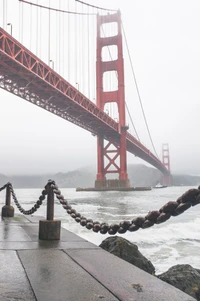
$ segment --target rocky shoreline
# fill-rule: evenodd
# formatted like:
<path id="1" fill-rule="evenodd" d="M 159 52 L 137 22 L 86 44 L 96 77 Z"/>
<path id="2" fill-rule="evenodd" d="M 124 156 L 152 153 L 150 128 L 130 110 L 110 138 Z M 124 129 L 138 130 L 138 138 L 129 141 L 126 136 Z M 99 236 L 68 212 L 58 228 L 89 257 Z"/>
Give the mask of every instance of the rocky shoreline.
<path id="1" fill-rule="evenodd" d="M 199 301 L 200 301 L 200 270 L 193 267 L 187 264 L 177 265 L 173 266 L 167 271 L 159 275 L 155 275 L 155 268 L 153 264 L 146 257 L 142 255 L 137 246 L 129 241 L 121 237 L 113 236 L 114 237 L 109 237 L 102 241 L 100 247 L 116 256 L 117 256 L 130 263 L 162 280 L 175 287 L 181 290 L 194 298 Z"/>

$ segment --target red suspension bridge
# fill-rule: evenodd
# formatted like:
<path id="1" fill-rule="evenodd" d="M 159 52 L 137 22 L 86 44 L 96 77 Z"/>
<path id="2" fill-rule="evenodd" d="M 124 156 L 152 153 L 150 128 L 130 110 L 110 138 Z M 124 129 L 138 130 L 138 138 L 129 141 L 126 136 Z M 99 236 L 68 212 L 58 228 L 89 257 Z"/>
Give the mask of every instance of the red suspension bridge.
<path id="1" fill-rule="evenodd" d="M 19 7 L 19 13 L 18 38 L 14 38 L 14 28 L 12 23 L 7 23 L 6 17 L 8 13 L 9 1 L 3 0 L 2 5 L 3 23 L 0 29 L 0 87 L 8 92 L 20 97 L 31 103 L 81 127 L 97 137 L 98 166 L 95 187 L 100 188 L 112 186 L 114 182 L 105 178 L 107 174 L 118 174 L 119 178 L 115 184 L 120 188 L 130 187 L 127 171 L 127 151 L 151 164 L 163 173 L 164 184 L 170 185 L 170 165 L 168 144 L 163 144 L 162 161 L 140 142 L 139 137 L 130 133 L 126 120 L 126 111 L 124 69 L 122 30 L 120 11 L 103 12 L 105 10 L 94 6 L 89 6 L 80 1 L 74 1 L 73 11 L 68 0 L 68 7 L 64 7 L 64 2 L 59 1 L 58 7 L 52 6 L 50 0 L 47 6 L 40 4 L 38 0 L 34 2 L 24 1 L 15 1 Z M 95 47 L 92 43 L 91 32 L 88 38 L 84 37 L 86 29 L 89 33 L 91 28 L 97 33 Z M 96 104 L 91 100 L 91 95 L 94 88 L 89 85 L 96 77 L 96 90 L 92 95 L 96 100 Z M 25 30 L 25 17 L 30 20 L 30 30 L 28 36 Z M 44 38 L 42 25 L 43 19 L 47 21 L 46 29 L 47 33 Z M 77 38 L 75 30 L 83 34 Z M 94 48 L 96 52 L 96 59 L 92 54 Z M 54 53 L 57 59 L 50 59 Z M 116 117 L 110 115 L 115 111 Z M 53 20 L 56 24 L 56 30 L 53 24 Z M 68 41 L 63 39 L 68 35 Z M 25 42 L 27 35 L 29 42 Z M 96 67 L 92 67 L 96 60 Z M 7 30 L 10 25 L 10 34 Z M 73 58 L 69 55 L 72 51 Z M 68 27 L 68 34 L 65 32 Z M 91 17 L 96 21 L 91 21 Z M 108 32 L 105 31 L 108 26 Z"/>

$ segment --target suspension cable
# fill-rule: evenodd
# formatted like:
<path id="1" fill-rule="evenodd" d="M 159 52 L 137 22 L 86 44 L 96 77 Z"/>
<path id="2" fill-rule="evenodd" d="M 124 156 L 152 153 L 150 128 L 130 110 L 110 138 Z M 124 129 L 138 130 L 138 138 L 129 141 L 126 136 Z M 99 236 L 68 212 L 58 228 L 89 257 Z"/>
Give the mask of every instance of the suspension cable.
<path id="1" fill-rule="evenodd" d="M 125 101 L 125 104 L 129 117 L 131 121 L 131 123 L 132 125 L 138 140 L 139 142 L 140 140 L 139 136 L 137 132 L 134 124 L 129 110 L 128 107 L 127 103 Z"/>
<path id="2" fill-rule="evenodd" d="M 38 57 L 38 42 L 39 38 L 37 37 L 39 37 L 39 33 L 38 26 L 39 28 L 38 23 L 39 23 L 38 16 L 38 6 L 36 9 L 36 38 L 37 36 L 36 41 L 36 54 Z M 37 4 L 38 4 L 38 0 L 37 0 Z"/>
<path id="3" fill-rule="evenodd" d="M 30 6 L 30 51 L 32 47 L 32 6 Z"/>
<path id="4" fill-rule="evenodd" d="M 64 10 L 58 9 L 46 6 L 37 4 L 29 1 L 21 0 L 17 0 L 20 2 L 21 2 L 31 5 L 46 9 L 58 12 L 61 12 L 69 14 L 80 15 L 88 15 L 88 13 L 74 12 L 76 11 Z M 90 13 L 89 15 L 96 15 L 96 13 L 94 14 Z"/>
<path id="5" fill-rule="evenodd" d="M 90 27 L 89 20 L 89 14 L 87 17 L 87 39 L 88 55 L 88 97 L 90 100 L 90 38 L 89 31 Z M 89 12 L 90 6 L 88 6 L 88 14 Z"/>
<path id="6" fill-rule="evenodd" d="M 98 9 L 107 11 L 111 11 L 115 12 L 118 10 L 104 8 L 96 6 L 90 4 L 79 0 L 75 0 L 75 1 L 85 5 L 91 7 Z"/>
<path id="7" fill-rule="evenodd" d="M 123 26 L 123 22 L 122 24 L 122 28 L 125 39 L 125 43 L 127 48 L 129 58 L 131 66 L 131 68 L 134 80 L 136 87 L 137 92 L 141 107 L 142 111 L 146 126 L 149 136 L 152 146 L 157 157 L 158 157 L 158 155 L 155 148 L 150 132 L 149 128 L 145 114 L 141 98 L 137 82 L 134 70 L 133 65 L 131 58 L 129 49 L 126 36 L 125 33 L 124 27 Z"/>

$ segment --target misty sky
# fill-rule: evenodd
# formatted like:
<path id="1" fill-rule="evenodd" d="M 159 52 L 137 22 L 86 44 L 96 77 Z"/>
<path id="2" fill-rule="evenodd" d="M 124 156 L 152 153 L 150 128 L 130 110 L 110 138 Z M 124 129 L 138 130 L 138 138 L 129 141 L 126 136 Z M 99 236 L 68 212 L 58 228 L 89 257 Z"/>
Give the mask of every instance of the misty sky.
<path id="1" fill-rule="evenodd" d="M 200 147 L 199 139 L 200 85 L 200 2 L 196 0 L 170 0 L 166 1 L 154 0 L 115 1 L 89 0 L 91 4 L 112 8 L 120 8 L 122 15 L 122 20 L 128 42 L 130 53 L 144 109 L 153 140 L 158 154 L 161 155 L 162 143 L 169 143 L 172 173 L 181 173 L 200 174 L 200 161 L 199 157 Z M 23 174 L 57 172 L 64 172 L 89 165 L 96 165 L 96 138 L 86 131 L 58 117 L 0 89 L 0 99 L 1 103 L 0 118 L 1 122 L 0 131 L 1 146 L 0 155 L 0 173 L 9 174 Z M 127 53 L 124 48 L 125 71 L 126 98 L 132 118 L 142 141 L 152 150 L 146 131 L 139 103 L 138 97 L 130 69 Z M 136 158 L 131 153 L 128 157 L 128 163 L 146 163 Z M 9 15 L 7 22 L 14 22 L 17 13 L 13 9 L 13 16 Z M 11 0 L 15 5 L 19 5 L 17 0 Z M 0 12 L 0 18 L 2 18 L 2 12 Z"/>

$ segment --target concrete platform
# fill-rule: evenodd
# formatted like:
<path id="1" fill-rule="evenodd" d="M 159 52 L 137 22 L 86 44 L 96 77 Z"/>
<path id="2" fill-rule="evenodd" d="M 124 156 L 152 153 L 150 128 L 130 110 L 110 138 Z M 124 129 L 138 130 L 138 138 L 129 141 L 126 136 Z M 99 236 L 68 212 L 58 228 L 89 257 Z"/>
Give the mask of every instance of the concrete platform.
<path id="1" fill-rule="evenodd" d="M 13 218 L 3 218 L 0 222 L 0 260 L 1 264 L 0 275 L 0 301 L 13 301 L 15 300 L 24 301 L 97 301 L 101 300 L 108 301 L 114 301 L 118 300 L 125 301 L 191 301 L 195 299 L 151 275 L 126 262 L 72 233 L 62 228 L 60 241 L 43 241 L 38 239 L 38 221 L 44 217 L 26 217 L 21 215 L 17 215 Z"/>

